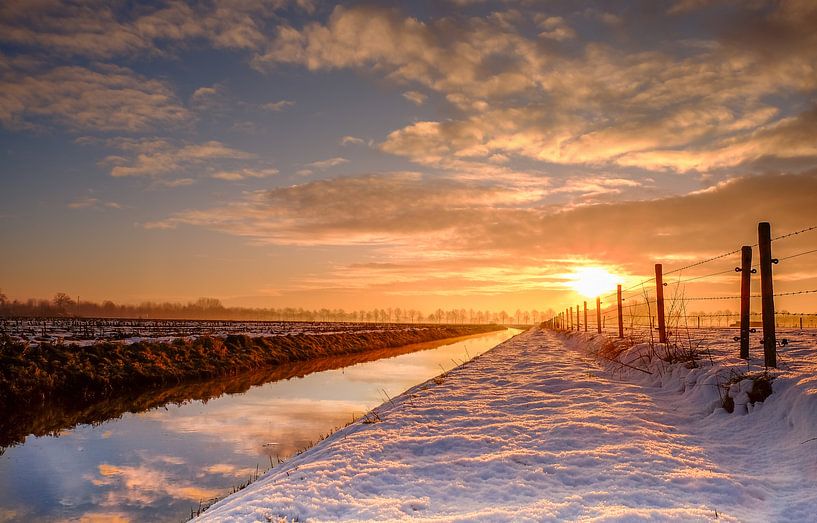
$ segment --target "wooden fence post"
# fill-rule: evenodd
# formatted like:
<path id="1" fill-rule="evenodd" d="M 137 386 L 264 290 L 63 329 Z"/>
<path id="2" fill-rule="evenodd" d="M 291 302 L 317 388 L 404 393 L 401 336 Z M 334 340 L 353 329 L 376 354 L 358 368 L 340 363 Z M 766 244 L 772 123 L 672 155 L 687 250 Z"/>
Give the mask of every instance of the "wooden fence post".
<path id="1" fill-rule="evenodd" d="M 587 303 L 585 300 L 583 303 L 584 310 L 583 308 L 584 316 L 584 331 L 587 332 L 588 330 L 587 308 Z"/>
<path id="2" fill-rule="evenodd" d="M 618 316 L 618 330 L 619 338 L 624 338 L 623 327 L 623 317 L 622 294 L 622 288 L 620 284 L 617 287 Z"/>
<path id="3" fill-rule="evenodd" d="M 662 264 L 655 264 L 656 296 L 657 312 L 657 316 L 659 335 L 659 343 L 667 343 L 667 338 L 665 320 L 664 300 Z"/>
<path id="4" fill-rule="evenodd" d="M 570 329 L 572 332 L 574 325 L 573 320 L 572 307 L 569 307 L 568 309 L 570 321 Z"/>
<path id="5" fill-rule="evenodd" d="M 762 312 L 763 332 L 764 358 L 766 367 L 776 368 L 776 348 L 775 317 L 772 270 L 771 236 L 770 223 L 761 221 L 758 226 L 758 239 L 760 259 Z"/>
<path id="6" fill-rule="evenodd" d="M 742 246 L 741 251 L 741 265 L 740 269 L 741 275 L 741 284 L 740 288 L 741 298 L 740 329 L 740 357 L 743 359 L 749 359 L 750 327 L 750 291 L 752 266 L 752 250 L 751 246 Z"/>
<path id="7" fill-rule="evenodd" d="M 601 313 L 600 306 L 601 304 L 600 297 L 596 297 L 596 315 L 597 327 L 597 331 L 600 335 L 602 332 L 602 326 Z"/>
<path id="8" fill-rule="evenodd" d="M 580 310 L 580 309 L 579 305 L 577 303 L 576 310 L 576 330 L 578 333 L 581 329 Z"/>

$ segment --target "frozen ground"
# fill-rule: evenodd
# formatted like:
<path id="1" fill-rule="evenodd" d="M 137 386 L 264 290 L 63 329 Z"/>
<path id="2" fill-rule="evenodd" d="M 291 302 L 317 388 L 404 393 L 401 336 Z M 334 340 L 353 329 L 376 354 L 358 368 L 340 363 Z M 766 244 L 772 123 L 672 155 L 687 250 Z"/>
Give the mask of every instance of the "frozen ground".
<path id="1" fill-rule="evenodd" d="M 308 322 L 259 321 L 177 320 L 111 319 L 103 318 L 0 318 L 0 335 L 8 335 L 13 341 L 22 341 L 36 347 L 40 342 L 59 343 L 70 343 L 86 346 L 105 341 L 113 341 L 128 344 L 144 341 L 169 342 L 179 338 L 191 340 L 204 335 L 222 337 L 233 334 L 243 334 L 253 336 L 316 335 L 328 335 L 340 333 L 364 333 L 429 328 L 428 324 Z"/>
<path id="2" fill-rule="evenodd" d="M 814 521 L 817 513 L 817 441 L 817 363 L 817 347 L 813 331 L 786 334 L 790 342 L 781 356 L 785 369 L 774 381 L 774 395 L 751 408 L 742 404 L 746 383 L 731 387 L 736 406 L 734 415 L 720 409 L 721 385 L 748 367 L 726 354 L 736 350 L 731 331 L 710 332 L 701 343 L 713 357 L 692 370 L 684 363 L 669 365 L 655 357 L 661 354 L 644 343 L 626 350 L 620 357 L 652 375 L 593 357 L 606 339 L 586 334 L 562 335 L 536 329 L 522 334 L 449 373 L 410 390 L 297 457 L 281 465 L 244 490 L 216 504 L 203 515 L 203 521 L 354 520 L 389 520 L 410 518 L 451 521 L 476 520 L 635 520 Z"/>

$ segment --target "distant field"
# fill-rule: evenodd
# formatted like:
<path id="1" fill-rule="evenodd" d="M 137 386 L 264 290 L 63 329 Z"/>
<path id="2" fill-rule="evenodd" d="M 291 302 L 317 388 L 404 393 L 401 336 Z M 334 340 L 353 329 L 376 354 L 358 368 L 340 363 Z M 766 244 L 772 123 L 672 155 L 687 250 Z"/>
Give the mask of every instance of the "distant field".
<path id="1" fill-rule="evenodd" d="M 49 343 L 74 343 L 85 346 L 104 341 L 120 341 L 124 343 L 134 343 L 140 341 L 168 341 L 179 338 L 194 338 L 202 336 L 223 337 L 229 335 L 268 336 L 293 335 L 301 334 L 312 335 L 398 331 L 434 326 L 435 324 L 373 323 L 305 322 L 271 321 L 170 320 L 87 318 L 52 318 L 0 318 L 0 336 L 7 335 L 13 341 L 26 342 L 30 344 Z"/>

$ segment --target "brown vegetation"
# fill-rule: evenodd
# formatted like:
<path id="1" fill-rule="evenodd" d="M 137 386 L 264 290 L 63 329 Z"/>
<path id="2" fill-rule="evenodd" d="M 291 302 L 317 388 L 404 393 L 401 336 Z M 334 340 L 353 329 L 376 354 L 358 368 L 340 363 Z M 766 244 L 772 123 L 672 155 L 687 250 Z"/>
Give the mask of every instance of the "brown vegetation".
<path id="1" fill-rule="evenodd" d="M 142 412 L 170 404 L 183 404 L 189 401 L 207 401 L 225 394 L 244 393 L 253 387 L 276 381 L 305 376 L 317 372 L 335 369 L 424 350 L 434 349 L 441 345 L 468 338 L 468 336 L 389 348 L 369 350 L 357 353 L 316 358 L 303 361 L 296 361 L 261 369 L 204 380 L 191 380 L 174 386 L 152 387 L 146 389 L 129 387 L 104 398 L 93 397 L 83 398 L 55 396 L 34 405 L 29 403 L 23 408 L 6 410 L 0 417 L 0 456 L 4 447 L 20 443 L 30 434 L 37 436 L 53 435 L 81 424 L 97 424 L 130 413 Z"/>
<path id="2" fill-rule="evenodd" d="M 193 340 L 177 339 L 170 343 L 142 342 L 125 345 L 112 342 L 102 342 L 86 347 L 70 344 L 43 344 L 36 346 L 5 339 L 0 342 L 0 414 L 38 404 L 58 396 L 61 401 L 85 402 L 104 397 L 120 391 L 139 390 L 268 368 L 285 363 L 335 355 L 354 354 L 375 349 L 392 348 L 417 343 L 500 330 L 497 325 L 435 325 L 385 331 L 315 335 L 300 334 L 265 337 L 251 337 L 243 335 L 229 335 L 223 338 L 205 336 Z"/>

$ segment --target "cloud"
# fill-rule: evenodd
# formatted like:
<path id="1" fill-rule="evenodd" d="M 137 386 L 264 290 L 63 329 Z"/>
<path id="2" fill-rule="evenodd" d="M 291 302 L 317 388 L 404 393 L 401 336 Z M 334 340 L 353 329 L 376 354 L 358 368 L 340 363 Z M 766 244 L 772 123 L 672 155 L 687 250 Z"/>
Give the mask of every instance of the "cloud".
<path id="1" fill-rule="evenodd" d="M 524 191 L 480 186 L 432 177 L 425 177 L 417 173 L 392 173 L 380 175 L 368 175 L 310 182 L 294 186 L 251 193 L 248 199 L 214 212 L 193 211 L 176 215 L 164 222 L 175 225 L 183 223 L 205 225 L 214 218 L 213 227 L 229 229 L 244 236 L 242 223 L 249 213 L 262 218 L 264 223 L 255 223 L 252 228 L 259 227 L 271 236 L 285 242 L 302 243 L 322 243 L 322 238 L 330 243 L 337 241 L 331 230 L 343 231 L 343 242 L 365 243 L 378 236 L 435 230 L 438 223 L 444 223 L 447 215 L 465 214 L 471 219 L 482 209 L 498 205 L 513 205 L 528 198 Z M 316 233 L 311 239 L 300 238 L 297 231 Z"/>
<path id="2" fill-rule="evenodd" d="M 259 179 L 274 176 L 280 173 L 276 168 L 257 169 L 247 169 L 249 168 L 231 171 L 220 171 L 210 174 L 211 178 L 229 181 L 235 181 L 253 178 Z"/>
<path id="3" fill-rule="evenodd" d="M 261 107 L 266 110 L 274 112 L 278 112 L 284 109 L 295 105 L 295 101 L 285 100 L 274 102 L 270 102 L 262 105 Z"/>
<path id="4" fill-rule="evenodd" d="M 343 164 L 348 163 L 348 159 L 341 157 L 334 157 L 324 160 L 316 161 L 306 164 L 304 168 L 298 170 L 295 174 L 298 176 L 305 177 L 313 175 L 315 171 L 324 171 Z M 357 143 L 355 137 L 345 137 L 341 140 L 342 146 L 351 143 Z"/>
<path id="5" fill-rule="evenodd" d="M 121 209 L 122 205 L 116 202 L 110 201 L 103 201 L 98 198 L 91 196 L 86 196 L 84 197 L 80 197 L 68 203 L 67 206 L 70 209 L 95 209 L 99 210 L 104 209 Z"/>
<path id="6" fill-rule="evenodd" d="M 681 14 L 700 9 L 715 4 L 724 2 L 721 0 L 678 0 L 667 10 L 668 14 Z"/>
<path id="7" fill-rule="evenodd" d="M 344 164 L 348 163 L 348 159 L 341 157 L 334 157 L 325 160 L 315 161 L 308 164 L 307 163 L 307 167 L 311 169 L 324 170 Z"/>
<path id="8" fill-rule="evenodd" d="M 428 97 L 426 95 L 420 92 L 416 91 L 407 91 L 401 94 L 406 99 L 418 106 L 422 105 Z"/>
<path id="9" fill-rule="evenodd" d="M 159 138 L 134 139 L 130 138 L 115 138 L 101 142 L 108 147 L 118 149 L 122 154 L 107 156 L 99 164 L 110 168 L 111 177 L 139 177 L 160 178 L 170 175 L 178 176 L 186 173 L 207 174 L 211 177 L 226 179 L 227 173 L 239 174 L 242 178 L 269 176 L 278 172 L 273 169 L 263 169 L 243 168 L 231 171 L 223 169 L 217 170 L 218 166 L 255 161 L 257 155 L 230 147 L 218 141 L 210 141 L 202 143 L 181 143 Z M 172 187 L 192 184 L 195 180 L 188 175 L 172 180 L 162 180 L 158 185 Z M 80 143 L 90 142 L 87 138 Z"/>
<path id="10" fill-rule="evenodd" d="M 544 16 L 544 15 L 537 17 L 537 25 L 541 30 L 539 37 L 560 41 L 575 38 L 576 34 L 574 30 L 568 25 L 564 18 L 557 16 Z"/>
<path id="11" fill-rule="evenodd" d="M 203 101 L 208 99 L 219 94 L 220 92 L 220 88 L 216 86 L 210 87 L 201 87 L 195 90 L 191 96 L 191 100 L 196 101 Z"/>
<path id="12" fill-rule="evenodd" d="M 791 120 L 807 120 L 817 83 L 817 37 L 811 28 L 817 21 L 817 7 L 804 0 L 771 4 L 760 0 L 753 3 L 722 3 L 735 14 L 728 24 L 719 20 L 696 31 L 674 25 L 678 17 L 661 14 L 603 13 L 591 8 L 584 12 L 545 13 L 524 6 L 482 17 L 461 15 L 420 20 L 393 9 L 361 5 L 335 8 L 325 23 L 310 22 L 301 27 L 279 25 L 271 44 L 252 61 L 262 71 L 279 64 L 300 64 L 310 70 L 355 69 L 382 76 L 400 85 L 417 85 L 440 93 L 460 112 L 449 120 L 414 122 L 389 134 L 380 149 L 428 165 L 458 170 L 466 159 L 474 170 L 478 164 L 492 164 L 491 158 L 518 158 L 556 165 L 621 166 L 660 171 L 704 172 L 751 165 L 760 158 L 771 157 L 817 163 L 810 146 L 781 139 L 768 148 L 767 132 L 788 126 Z M 618 31 L 632 31 L 631 47 L 613 39 L 583 40 L 575 30 L 577 16 L 600 21 Z M 639 35 L 636 23 L 650 23 L 659 31 L 665 27 L 689 37 L 655 42 Z M 680 2 L 672 12 L 688 11 L 705 2 Z M 409 100 L 422 102 L 414 89 L 403 92 Z M 532 24 L 538 36 L 530 36 Z"/>
<path id="13" fill-rule="evenodd" d="M 180 481 L 178 477 L 172 477 L 173 473 L 161 468 L 167 468 L 167 462 L 161 467 L 155 467 L 148 463 L 144 463 L 137 466 L 114 465 L 102 462 L 99 466 L 96 474 L 84 478 L 97 487 L 103 487 L 104 497 L 96 503 L 104 507 L 141 506 L 149 506 L 166 497 L 194 502 L 213 498 L 221 493 L 220 490 L 198 487 L 190 482 Z"/>
<path id="14" fill-rule="evenodd" d="M 225 89 L 221 84 L 217 84 L 210 86 L 205 86 L 197 88 L 190 96 L 190 106 L 202 115 L 206 115 L 211 116 L 217 113 L 224 114 L 229 108 L 229 99 Z"/>
<path id="15" fill-rule="evenodd" d="M 280 63 L 302 64 L 311 70 L 342 68 L 353 68 L 381 70 L 390 78 L 400 81 L 413 81 L 439 91 L 460 90 L 472 95 L 485 96 L 522 92 L 533 86 L 527 71 L 534 70 L 533 63 L 542 59 L 546 52 L 513 31 L 499 29 L 487 20 L 475 17 L 454 23 L 444 18 L 426 23 L 415 18 L 402 16 L 397 10 L 371 6 L 338 7 L 333 10 L 327 24 L 309 23 L 300 30 L 283 24 L 277 28 L 275 37 L 264 52 L 252 59 L 254 66 L 264 71 Z M 513 59 L 500 62 L 497 58 L 513 54 Z M 486 67 L 489 62 L 503 66 Z"/>
<path id="16" fill-rule="evenodd" d="M 747 135 L 722 140 L 701 148 L 671 149 L 656 149 L 645 152 L 631 153 L 623 156 L 616 162 L 625 166 L 633 165 L 654 169 L 672 169 L 678 171 L 698 170 L 705 171 L 728 168 L 751 162 L 761 162 L 764 158 L 817 160 L 817 142 L 813 138 L 817 133 L 817 107 L 793 117 L 784 118 L 764 126 L 760 126 Z"/>
<path id="17" fill-rule="evenodd" d="M 151 182 L 151 188 L 161 188 L 159 187 L 169 188 L 186 187 L 194 184 L 197 180 L 187 177 L 182 178 L 170 179 L 158 179 Z"/>
<path id="18" fill-rule="evenodd" d="M 565 265 L 605 264 L 623 273 L 646 274 L 652 263 L 665 261 L 667 268 L 755 243 L 756 224 L 764 219 L 773 222 L 776 231 L 791 231 L 817 222 L 817 214 L 812 201 L 817 189 L 817 170 L 801 174 L 770 174 L 735 178 L 689 194 L 655 199 L 611 202 L 567 208 L 540 204 L 541 195 L 516 188 L 470 183 L 412 173 L 395 173 L 337 178 L 247 194 L 243 199 L 216 208 L 184 211 L 147 225 L 154 228 L 197 226 L 245 237 L 255 242 L 289 245 L 367 245 L 376 249 L 378 261 L 391 265 L 371 277 L 386 286 L 399 282 L 444 279 L 453 293 L 463 278 L 480 282 L 481 292 L 502 292 L 503 284 L 529 290 L 539 285 L 558 286 Z M 607 190 L 637 185 L 633 180 L 610 178 L 575 182 Z M 553 191 L 587 190 L 578 186 Z M 727 268 L 734 260 L 723 260 Z"/>
<path id="19" fill-rule="evenodd" d="M 364 139 L 352 136 L 347 135 L 342 137 L 339 144 L 346 146 L 347 145 L 363 145 L 367 143 Z"/>
<path id="20" fill-rule="evenodd" d="M 0 4 L 0 41 L 19 47 L 45 50 L 53 54 L 85 56 L 100 59 L 122 55 L 151 54 L 158 55 L 170 53 L 174 47 L 193 41 L 207 41 L 212 47 L 230 49 L 258 49 L 265 42 L 268 22 L 275 19 L 276 11 L 293 4 L 311 12 L 313 8 L 310 1 L 289 2 L 285 0 L 239 2 L 228 0 L 191 4 L 187 2 L 170 0 L 157 6 L 129 6 L 97 0 L 86 1 L 79 4 L 67 1 L 51 0 L 32 2 L 21 0 L 10 0 Z"/>
<path id="21" fill-rule="evenodd" d="M 100 131 L 147 131 L 159 126 L 178 127 L 187 123 L 192 115 L 178 100 L 169 86 L 158 80 L 149 79 L 123 67 L 98 64 L 89 68 L 78 66 L 65 66 L 48 69 L 16 67 L 6 60 L 6 67 L 0 67 L 0 122 L 9 129 L 29 128 L 48 123 L 61 125 L 73 130 Z"/>

